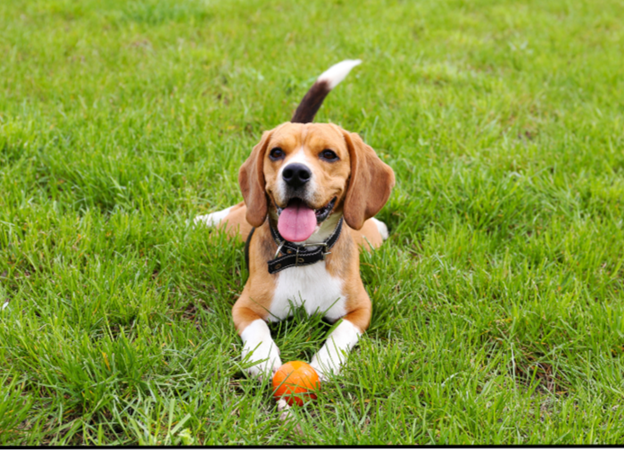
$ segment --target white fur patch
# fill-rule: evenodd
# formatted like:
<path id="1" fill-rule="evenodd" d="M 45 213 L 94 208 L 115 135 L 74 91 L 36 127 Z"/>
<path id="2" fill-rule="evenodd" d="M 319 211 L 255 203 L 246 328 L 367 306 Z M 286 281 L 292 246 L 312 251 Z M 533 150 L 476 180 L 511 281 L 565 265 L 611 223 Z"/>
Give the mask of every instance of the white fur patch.
<path id="1" fill-rule="evenodd" d="M 305 152 L 303 147 L 301 147 L 296 152 L 292 154 L 281 168 L 278 176 L 280 177 L 285 167 L 289 164 L 294 163 L 298 163 L 307 164 L 309 161 L 309 159 Z"/>
<path id="2" fill-rule="evenodd" d="M 385 223 L 375 218 L 372 218 L 372 219 L 376 225 L 380 234 L 381 234 L 383 240 L 387 240 L 389 236 L 388 228 L 387 227 Z"/>
<path id="3" fill-rule="evenodd" d="M 265 321 L 258 319 L 247 326 L 241 334 L 243 345 L 242 358 L 245 359 L 247 355 L 250 355 L 250 362 L 259 362 L 246 370 L 254 376 L 269 377 L 282 365 L 279 355 L 279 351 L 271 336 L 270 331 Z"/>
<path id="4" fill-rule="evenodd" d="M 225 209 L 220 211 L 205 215 L 197 216 L 194 220 L 194 224 L 198 225 L 202 224 L 209 227 L 213 227 L 219 224 L 229 213 L 232 208 L 233 207 L 229 207 Z"/>
<path id="5" fill-rule="evenodd" d="M 335 230 L 342 215 L 343 214 L 339 214 L 333 213 L 324 221 L 319 225 L 317 225 L 313 234 L 305 241 L 301 243 L 296 243 L 297 244 L 302 244 L 302 243 L 309 244 L 322 243 L 328 239 Z M 314 248 L 310 247 L 308 248 L 311 250 Z"/>
<path id="6" fill-rule="evenodd" d="M 343 320 L 339 325 L 329 336 L 326 342 L 313 358 L 310 364 L 322 378 L 326 379 L 330 373 L 338 374 L 345 360 L 348 353 L 351 349 L 358 341 L 361 334 L 359 330 L 348 320 Z"/>
<path id="7" fill-rule="evenodd" d="M 270 309 L 269 321 L 277 321 L 287 318 L 291 313 L 291 303 L 295 306 L 303 305 L 308 315 L 325 312 L 325 317 L 332 321 L 339 319 L 346 314 L 345 301 L 342 291 L 342 280 L 330 275 L 326 269 L 324 260 L 311 265 L 287 268 L 278 273 L 277 283 Z"/>
<path id="8" fill-rule="evenodd" d="M 302 146 L 298 151 L 292 154 L 279 170 L 277 177 L 277 195 L 280 200 L 285 199 L 285 194 L 287 191 L 287 185 L 282 175 L 285 168 L 289 166 L 292 163 L 297 163 L 304 164 L 310 170 L 311 176 L 310 180 L 306 183 L 306 193 L 303 200 L 307 201 L 311 201 L 311 195 L 317 191 L 317 187 L 314 172 L 309 163 L 309 159 Z"/>
<path id="9" fill-rule="evenodd" d="M 361 60 L 345 60 L 332 66 L 324 72 L 317 78 L 317 82 L 324 81 L 328 83 L 330 90 L 335 88 L 339 83 L 343 81 L 352 69 L 354 67 L 361 64 Z"/>

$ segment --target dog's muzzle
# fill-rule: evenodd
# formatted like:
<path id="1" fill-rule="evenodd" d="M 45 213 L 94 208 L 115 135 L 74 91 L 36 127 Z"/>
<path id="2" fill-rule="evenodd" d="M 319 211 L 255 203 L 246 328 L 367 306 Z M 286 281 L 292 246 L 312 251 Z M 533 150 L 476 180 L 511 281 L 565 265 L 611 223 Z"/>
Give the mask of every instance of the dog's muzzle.
<path id="1" fill-rule="evenodd" d="M 306 165 L 299 163 L 292 163 L 285 167 L 282 172 L 282 177 L 287 186 L 296 189 L 300 188 L 306 184 L 311 180 L 312 176 L 312 172 Z"/>

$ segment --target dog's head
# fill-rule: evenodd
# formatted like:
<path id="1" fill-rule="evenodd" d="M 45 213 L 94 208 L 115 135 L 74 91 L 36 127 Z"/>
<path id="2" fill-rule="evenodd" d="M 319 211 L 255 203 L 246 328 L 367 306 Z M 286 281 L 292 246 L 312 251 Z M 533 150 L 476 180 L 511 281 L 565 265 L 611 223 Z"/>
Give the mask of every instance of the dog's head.
<path id="1" fill-rule="evenodd" d="M 371 147 L 365 144 L 357 134 L 348 132 L 332 124 L 309 123 L 305 124 L 289 122 L 265 133 L 239 171 L 239 181 L 247 209 L 247 220 L 252 226 L 260 227 L 269 213 L 278 221 L 278 229 L 286 240 L 298 242 L 307 240 L 330 215 L 342 215 L 351 228 L 359 230 L 366 220 L 374 216 L 384 205 L 388 199 L 395 182 L 394 174 L 391 168 L 380 160 Z"/>

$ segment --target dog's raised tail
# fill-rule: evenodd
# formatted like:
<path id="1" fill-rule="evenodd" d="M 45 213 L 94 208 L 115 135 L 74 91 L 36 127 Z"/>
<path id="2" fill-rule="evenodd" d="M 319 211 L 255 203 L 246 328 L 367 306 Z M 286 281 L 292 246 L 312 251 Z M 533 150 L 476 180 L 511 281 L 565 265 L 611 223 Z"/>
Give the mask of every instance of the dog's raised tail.
<path id="1" fill-rule="evenodd" d="M 320 75 L 316 81 L 303 98 L 293 116 L 290 122 L 297 123 L 305 123 L 312 122 L 316 114 L 328 93 L 347 77 L 352 68 L 360 64 L 362 60 L 345 60 L 332 66 Z"/>

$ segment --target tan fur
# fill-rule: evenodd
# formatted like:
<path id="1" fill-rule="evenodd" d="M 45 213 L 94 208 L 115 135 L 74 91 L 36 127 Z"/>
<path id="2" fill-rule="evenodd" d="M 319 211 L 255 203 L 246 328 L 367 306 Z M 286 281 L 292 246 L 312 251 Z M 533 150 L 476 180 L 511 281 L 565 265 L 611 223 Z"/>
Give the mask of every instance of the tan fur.
<path id="1" fill-rule="evenodd" d="M 250 245 L 250 275 L 242 294 L 233 307 L 233 319 L 239 334 L 256 319 L 267 320 L 276 285 L 276 276 L 268 273 L 267 262 L 272 259 L 277 247 L 270 234 L 269 221 L 276 221 L 275 205 L 285 207 L 289 199 L 282 199 L 277 185 L 279 169 L 302 150 L 315 176 L 317 187 L 314 198 L 307 201 L 311 208 L 321 208 L 337 196 L 334 212 L 344 212 L 345 229 L 326 260 L 327 271 L 333 276 L 339 277 L 344 281 L 343 292 L 347 300 L 347 314 L 343 317 L 349 320 L 362 332 L 369 326 L 372 306 L 359 274 L 359 248 L 379 247 L 384 241 L 376 225 L 370 218 L 381 209 L 389 197 L 394 181 L 394 172 L 379 159 L 372 148 L 364 143 L 358 135 L 331 124 L 305 124 L 285 123 L 270 131 L 264 133 L 261 140 L 239 171 L 239 181 L 245 202 L 236 205 L 222 222 L 227 224 L 228 233 L 246 240 L 253 225 L 257 228 Z M 318 156 L 324 149 L 332 149 L 341 160 L 334 163 L 322 161 Z M 287 154 L 283 160 L 271 161 L 267 153 L 277 146 Z"/>
<path id="2" fill-rule="evenodd" d="M 249 277 L 241 295 L 233 307 L 233 316 L 235 325 L 239 334 L 253 321 L 259 319 L 267 320 L 269 316 L 268 308 L 271 302 L 275 288 L 275 276 L 268 273 L 267 261 L 272 259 L 277 247 L 272 239 L 267 222 L 254 232 L 249 251 Z"/>
<path id="3" fill-rule="evenodd" d="M 246 216 L 247 222 L 256 228 L 262 224 L 267 213 L 267 203 L 265 189 L 265 181 L 264 177 L 263 164 L 269 140 L 271 137 L 272 132 L 265 132 L 262 137 L 260 143 L 254 147 L 250 156 L 242 166 L 239 171 L 239 183 L 244 199 L 246 205 L 253 205 L 253 208 L 247 209 Z"/>
<path id="4" fill-rule="evenodd" d="M 288 199 L 282 199 L 276 187 L 279 169 L 287 164 L 301 149 L 309 160 L 309 164 L 317 180 L 318 190 L 308 204 L 315 209 L 325 206 L 334 196 L 343 199 L 351 170 L 350 161 L 350 152 L 342 130 L 336 126 L 328 124 L 301 124 L 285 123 L 264 134 L 261 141 L 253 150 L 239 172 L 239 180 L 245 201 L 248 207 L 247 218 L 250 224 L 258 227 L 261 223 L 260 219 L 267 215 L 267 198 L 280 207 L 285 207 Z M 329 163 L 320 160 L 318 154 L 327 148 L 333 150 L 341 160 L 336 163 Z M 285 160 L 270 161 L 267 150 L 280 147 L 286 154 Z M 265 199 L 259 200 L 259 193 L 262 188 Z"/>
<path id="5" fill-rule="evenodd" d="M 240 226 L 241 239 L 245 240 L 252 226 L 259 227 L 264 221 L 269 210 L 268 200 L 281 207 L 286 207 L 286 199 L 281 199 L 275 189 L 279 168 L 288 164 L 290 160 L 299 150 L 303 150 L 318 181 L 319 189 L 315 198 L 309 203 L 312 208 L 319 208 L 327 204 L 334 196 L 339 198 L 333 211 L 344 212 L 345 221 L 351 228 L 362 232 L 352 234 L 355 242 L 368 248 L 368 242 L 377 248 L 383 241 L 375 224 L 368 220 L 378 212 L 387 201 L 395 181 L 393 170 L 379 159 L 372 148 L 364 143 L 357 134 L 348 132 L 333 124 L 304 124 L 286 123 L 264 133 L 259 144 L 254 147 L 251 154 L 239 170 L 239 181 L 245 202 L 236 205 L 228 215 L 228 231 L 232 236 L 236 235 L 236 225 Z M 326 149 L 334 150 L 340 159 L 339 163 L 327 163 L 320 160 L 317 154 Z M 278 162 L 270 161 L 266 151 L 279 146 L 286 154 L 286 158 Z M 244 211 L 246 205 L 251 206 Z"/>
<path id="6" fill-rule="evenodd" d="M 242 294 L 233 307 L 233 314 L 235 325 L 239 334 L 252 322 L 257 319 L 269 320 L 269 307 L 273 298 L 276 276 L 268 273 L 267 261 L 272 259 L 277 247 L 270 234 L 268 221 L 255 230 L 250 246 L 249 277 Z M 343 233 L 326 259 L 326 268 L 331 275 L 339 277 L 344 281 L 343 292 L 347 300 L 347 314 L 344 318 L 349 320 L 363 332 L 369 326 L 372 309 L 371 303 L 360 277 L 359 270 L 359 249 L 354 237 L 354 232 L 361 238 L 361 232 L 354 231 L 345 225 L 346 231 L 352 233 Z M 373 223 L 379 242 L 383 240 Z M 360 245 L 368 246 L 367 242 L 360 240 Z"/>
<path id="7" fill-rule="evenodd" d="M 365 144 L 357 134 L 342 131 L 349 150 L 351 166 L 351 174 L 345 199 L 344 216 L 345 221 L 354 229 L 359 230 L 367 219 L 373 217 L 384 206 L 388 199 L 395 182 L 394 173 L 391 168 L 382 162 L 371 147 Z"/>
<path id="8" fill-rule="evenodd" d="M 240 203 L 232 207 L 227 216 L 222 221 L 218 226 L 225 227 L 227 232 L 230 237 L 238 238 L 243 241 L 246 241 L 249 234 L 253 226 L 246 220 L 247 208 L 244 202 L 240 202 Z"/>

